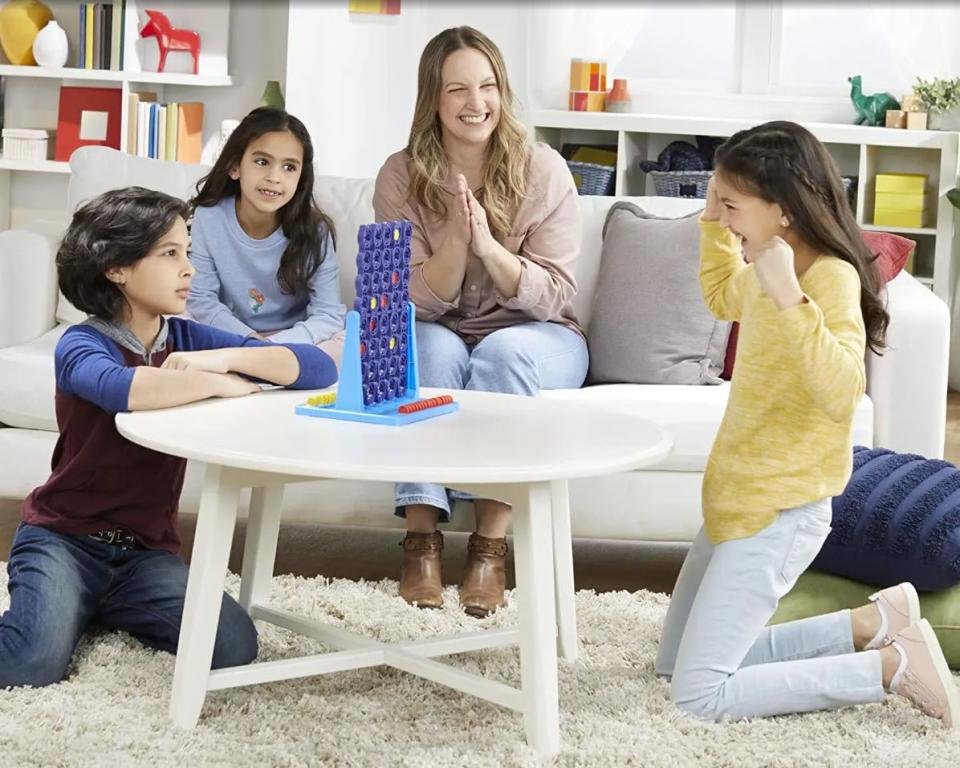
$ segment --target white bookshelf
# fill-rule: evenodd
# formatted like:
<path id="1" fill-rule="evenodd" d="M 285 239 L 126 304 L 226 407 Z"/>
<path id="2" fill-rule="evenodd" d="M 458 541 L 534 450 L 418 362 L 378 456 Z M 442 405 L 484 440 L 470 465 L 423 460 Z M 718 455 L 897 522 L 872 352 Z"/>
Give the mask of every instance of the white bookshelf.
<path id="1" fill-rule="evenodd" d="M 0 171 L 13 171 L 43 173 L 49 173 L 70 174 L 70 169 L 69 163 L 53 161 L 49 160 L 40 162 L 23 160 L 7 159 L 0 157 Z"/>
<path id="2" fill-rule="evenodd" d="M 958 250 L 955 240 L 955 210 L 944 194 L 957 185 L 960 133 L 940 131 L 912 131 L 831 123 L 804 123 L 827 146 L 844 176 L 857 176 L 857 222 L 865 230 L 893 232 L 915 240 L 914 275 L 951 306 L 958 273 Z M 564 110 L 535 110 L 530 113 L 528 123 L 535 139 L 559 149 L 566 143 L 608 145 L 617 149 L 615 192 L 617 196 L 655 195 L 652 183 L 638 165 L 641 160 L 655 159 L 671 141 L 686 140 L 694 144 L 696 136 L 727 137 L 758 122 L 751 120 L 632 113 L 628 114 L 571 112 Z M 881 226 L 873 224 L 873 204 L 875 193 L 875 178 L 878 173 L 922 173 L 928 176 L 927 199 L 930 203 L 924 226 L 917 228 Z"/>
<path id="3" fill-rule="evenodd" d="M 203 87 L 221 87 L 234 85 L 233 78 L 228 75 L 212 75 L 176 73 L 139 72 L 89 69 L 82 69 L 73 67 L 53 68 L 34 66 L 22 66 L 5 64 L 0 66 L 0 77 L 22 77 L 85 81 L 95 81 L 103 83 L 116 83 L 174 85 L 183 85 Z"/>
<path id="4" fill-rule="evenodd" d="M 230 4 L 228 0 L 194 5 L 164 0 L 148 3 L 144 0 L 126 0 L 126 18 L 124 26 L 123 70 L 88 69 L 76 67 L 79 42 L 79 3 L 68 0 L 48 0 L 48 4 L 67 36 L 69 45 L 68 66 L 57 68 L 12 65 L 4 62 L 0 53 L 0 76 L 7 86 L 2 125 L 8 128 L 40 128 L 56 130 L 60 85 L 117 88 L 120 92 L 121 112 L 120 151 L 127 151 L 129 93 L 142 90 L 156 91 L 159 101 L 206 101 L 201 95 L 187 96 L 182 89 L 225 88 L 237 85 L 239 81 L 229 74 L 228 53 L 230 22 Z M 184 52 L 171 52 L 168 56 L 164 73 L 157 73 L 158 47 L 155 38 L 140 38 L 139 30 L 145 22 L 144 7 L 164 11 L 175 26 L 198 31 L 201 37 L 199 74 L 192 74 L 192 56 Z M 6 159 L 0 156 L 0 230 L 9 227 L 13 179 L 15 174 L 50 174 L 61 177 L 70 173 L 68 163 L 48 160 L 40 162 Z M 218 126 L 204 118 L 204 144 L 216 131 Z"/>

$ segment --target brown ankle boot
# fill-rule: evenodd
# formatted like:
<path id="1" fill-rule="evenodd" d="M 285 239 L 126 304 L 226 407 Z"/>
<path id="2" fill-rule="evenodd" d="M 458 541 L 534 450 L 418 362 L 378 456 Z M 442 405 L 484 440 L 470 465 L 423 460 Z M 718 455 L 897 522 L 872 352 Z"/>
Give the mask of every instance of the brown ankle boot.
<path id="1" fill-rule="evenodd" d="M 441 554 L 443 547 L 443 538 L 439 530 L 429 534 L 408 531 L 404 539 L 400 543 L 404 551 L 400 579 L 400 594 L 407 603 L 423 608 L 442 608 L 442 589 Z"/>
<path id="2" fill-rule="evenodd" d="M 508 549 L 505 538 L 493 539 L 472 533 L 468 545 L 468 556 L 465 574 L 460 589 L 460 603 L 469 615 L 479 618 L 484 618 L 504 604 L 505 576 L 505 560 Z"/>

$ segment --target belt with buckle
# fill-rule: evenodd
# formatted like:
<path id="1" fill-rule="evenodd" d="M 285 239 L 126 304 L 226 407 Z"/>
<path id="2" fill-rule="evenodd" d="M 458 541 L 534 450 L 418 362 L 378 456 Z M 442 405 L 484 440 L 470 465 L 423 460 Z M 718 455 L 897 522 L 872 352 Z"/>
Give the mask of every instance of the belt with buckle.
<path id="1" fill-rule="evenodd" d="M 120 547 L 124 549 L 138 549 L 143 547 L 135 536 L 128 530 L 117 526 L 116 528 L 104 529 L 88 535 L 95 540 Z"/>

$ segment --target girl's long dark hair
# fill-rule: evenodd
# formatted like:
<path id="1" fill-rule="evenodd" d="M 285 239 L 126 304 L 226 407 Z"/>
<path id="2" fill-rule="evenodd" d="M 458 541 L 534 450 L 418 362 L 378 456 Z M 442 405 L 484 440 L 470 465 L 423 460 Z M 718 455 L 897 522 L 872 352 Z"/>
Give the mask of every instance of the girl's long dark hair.
<path id="1" fill-rule="evenodd" d="M 853 265 L 859 276 L 861 287 L 860 303 L 869 347 L 878 354 L 884 347 L 886 331 L 890 318 L 880 297 L 882 281 L 874 263 L 875 257 L 863 240 L 848 202 L 839 173 L 832 158 L 820 141 L 801 125 L 787 121 L 773 121 L 736 133 L 717 149 L 714 163 L 719 172 L 746 191 L 781 207 L 790 221 L 790 226 L 805 243 L 821 252 L 829 253 Z"/>
<path id="2" fill-rule="evenodd" d="M 190 202 L 191 211 L 199 207 L 215 206 L 225 197 L 237 197 L 240 193 L 240 182 L 231 178 L 228 171 L 240 165 L 249 144 L 264 134 L 277 131 L 289 131 L 300 142 L 303 152 L 302 172 L 295 194 L 278 212 L 279 222 L 288 241 L 277 272 L 277 278 L 282 291 L 288 294 L 307 293 L 309 282 L 326 257 L 324 245 L 328 232 L 336 245 L 333 220 L 319 209 L 314 199 L 314 152 L 309 133 L 302 122 L 282 109 L 263 107 L 252 110 L 231 134 L 211 171 L 197 183 L 197 194 Z"/>

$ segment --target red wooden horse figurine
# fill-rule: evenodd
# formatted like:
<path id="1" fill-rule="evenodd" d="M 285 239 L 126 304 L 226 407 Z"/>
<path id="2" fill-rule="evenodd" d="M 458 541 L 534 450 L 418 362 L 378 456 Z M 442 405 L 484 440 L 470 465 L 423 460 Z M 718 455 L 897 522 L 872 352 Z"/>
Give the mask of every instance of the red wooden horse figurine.
<path id="1" fill-rule="evenodd" d="M 160 11 L 150 10 L 144 10 L 149 19 L 140 33 L 140 37 L 144 38 L 152 36 L 156 37 L 159 50 L 159 60 L 157 72 L 161 74 L 164 70 L 167 54 L 171 51 L 189 51 L 193 58 L 193 74 L 197 74 L 200 49 L 200 38 L 197 32 L 189 30 L 173 28 L 166 15 Z"/>

